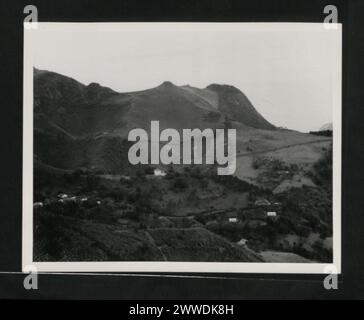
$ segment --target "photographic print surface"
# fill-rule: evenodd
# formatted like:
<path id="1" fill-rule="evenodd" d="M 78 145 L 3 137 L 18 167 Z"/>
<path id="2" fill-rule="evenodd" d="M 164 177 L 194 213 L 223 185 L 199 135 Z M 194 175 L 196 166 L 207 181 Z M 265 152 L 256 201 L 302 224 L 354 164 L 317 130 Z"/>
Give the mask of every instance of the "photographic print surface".
<path id="1" fill-rule="evenodd" d="M 43 271 L 275 272 L 323 273 L 326 266 L 334 266 L 340 272 L 341 54 L 341 28 L 326 30 L 322 24 L 164 23 L 103 23 L 97 24 L 39 23 L 37 29 L 25 30 L 24 75 L 24 134 L 23 265 L 33 264 Z"/>

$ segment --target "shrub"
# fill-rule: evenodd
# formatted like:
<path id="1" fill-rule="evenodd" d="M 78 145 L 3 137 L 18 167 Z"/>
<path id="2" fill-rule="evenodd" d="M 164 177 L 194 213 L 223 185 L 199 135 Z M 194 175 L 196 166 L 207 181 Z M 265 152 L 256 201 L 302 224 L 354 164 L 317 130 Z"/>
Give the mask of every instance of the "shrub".
<path id="1" fill-rule="evenodd" d="M 187 182 L 181 177 L 178 177 L 174 182 L 173 187 L 178 190 L 182 190 L 186 189 L 188 185 L 187 186 Z"/>

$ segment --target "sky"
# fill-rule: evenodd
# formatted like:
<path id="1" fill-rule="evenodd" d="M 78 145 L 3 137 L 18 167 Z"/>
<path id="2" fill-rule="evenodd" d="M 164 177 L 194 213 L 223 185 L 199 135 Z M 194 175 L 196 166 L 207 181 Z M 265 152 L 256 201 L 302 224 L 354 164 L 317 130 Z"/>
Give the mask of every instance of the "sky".
<path id="1" fill-rule="evenodd" d="M 340 48 L 338 44 L 338 32 L 324 29 L 322 24 L 175 24 L 148 24 L 128 23 L 110 24 L 40 23 L 38 29 L 26 31 L 26 50 L 30 50 L 33 64 L 36 68 L 57 72 L 75 79 L 85 84 L 95 82 L 119 92 L 137 91 L 155 87 L 165 81 L 170 81 L 177 85 L 189 85 L 200 88 L 204 88 L 212 83 L 233 85 L 245 93 L 256 109 L 269 121 L 275 125 L 306 132 L 312 130 L 317 130 L 323 125 L 332 121 L 336 85 L 340 75 Z"/>

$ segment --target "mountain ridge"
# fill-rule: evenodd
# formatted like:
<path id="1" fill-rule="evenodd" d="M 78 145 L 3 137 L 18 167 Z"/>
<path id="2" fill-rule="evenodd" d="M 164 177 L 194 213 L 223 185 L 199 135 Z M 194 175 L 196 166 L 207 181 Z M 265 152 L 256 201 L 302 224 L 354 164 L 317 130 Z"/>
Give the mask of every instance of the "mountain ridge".
<path id="1" fill-rule="evenodd" d="M 40 107 L 45 106 L 40 110 L 46 112 L 50 110 L 45 110 L 47 103 L 46 99 L 51 100 L 52 104 L 61 108 L 58 112 L 62 112 L 63 109 L 68 109 L 73 105 L 92 105 L 96 103 L 103 105 L 117 104 L 122 105 L 124 101 L 142 110 L 144 105 L 150 103 L 153 107 L 153 111 L 157 113 L 156 118 L 160 116 L 158 108 L 167 111 L 166 107 L 178 112 L 174 106 L 184 107 L 191 110 L 198 108 L 204 110 L 213 111 L 226 116 L 245 125 L 260 129 L 274 130 L 275 126 L 269 123 L 253 106 L 243 92 L 232 86 L 226 85 L 212 84 L 203 89 L 192 87 L 178 86 L 169 81 L 165 81 L 157 87 L 139 91 L 129 92 L 117 92 L 107 87 L 102 86 L 97 83 L 91 83 L 86 85 L 70 77 L 64 76 L 58 73 L 44 70 L 34 69 L 35 111 Z M 187 128 L 191 126 L 182 125 Z M 156 106 L 159 102 L 160 106 Z M 196 113 L 196 109 L 192 114 Z M 228 95 L 235 95 L 231 97 Z M 200 116 L 202 116 L 199 109 Z"/>
<path id="2" fill-rule="evenodd" d="M 156 87 L 141 91 L 120 93 L 96 83 L 85 85 L 71 78 L 49 71 L 36 70 L 34 76 L 34 152 L 40 162 L 65 170 L 72 169 L 98 167 L 104 172 L 118 173 L 127 166 L 128 134 L 133 128 L 142 128 L 149 132 L 151 120 L 159 120 L 160 129 L 173 128 L 179 131 L 186 128 L 212 129 L 225 128 L 237 128 L 237 155 L 252 152 L 260 152 L 317 140 L 317 136 L 277 128 L 265 120 L 255 109 L 243 92 L 233 86 L 227 85 L 212 84 L 203 89 L 186 85 L 178 86 L 167 80 Z M 251 172 L 244 165 L 237 168 L 236 175 L 246 180 L 246 173 Z M 248 158 L 239 158 L 239 163 L 245 163 Z"/>

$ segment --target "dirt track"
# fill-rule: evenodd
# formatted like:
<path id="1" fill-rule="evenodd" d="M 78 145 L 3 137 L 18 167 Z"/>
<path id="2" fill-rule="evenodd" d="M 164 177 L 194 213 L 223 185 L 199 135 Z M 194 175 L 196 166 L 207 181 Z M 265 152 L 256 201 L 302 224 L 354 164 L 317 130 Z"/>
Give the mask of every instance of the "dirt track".
<path id="1" fill-rule="evenodd" d="M 332 139 L 331 139 L 327 138 L 329 139 L 324 139 L 306 142 L 302 143 L 298 143 L 284 146 L 276 148 L 268 149 L 260 151 L 256 151 L 245 153 L 239 153 L 235 156 L 238 157 L 243 157 L 258 154 L 262 154 L 270 152 L 278 151 L 279 150 L 291 148 L 297 146 L 312 144 L 324 142 L 328 141 L 332 141 Z"/>

